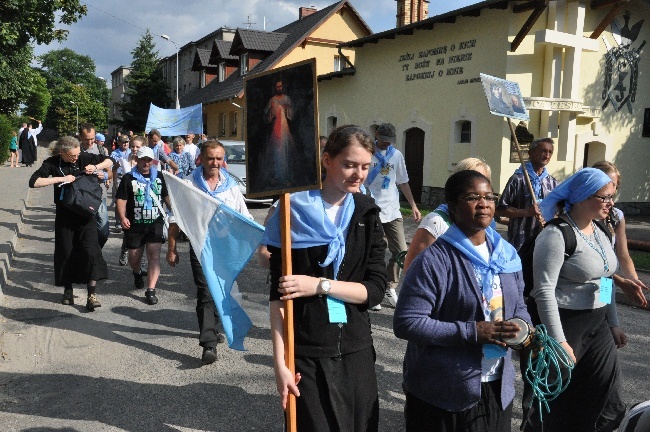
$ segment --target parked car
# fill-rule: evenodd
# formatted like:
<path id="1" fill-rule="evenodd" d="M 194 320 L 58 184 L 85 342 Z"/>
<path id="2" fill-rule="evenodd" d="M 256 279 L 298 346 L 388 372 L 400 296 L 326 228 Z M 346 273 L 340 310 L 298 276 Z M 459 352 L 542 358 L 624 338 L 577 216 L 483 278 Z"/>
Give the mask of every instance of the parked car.
<path id="1" fill-rule="evenodd" d="M 246 162 L 245 143 L 242 141 L 234 141 L 220 140 L 226 151 L 227 170 L 230 174 L 237 182 L 240 190 L 244 196 L 246 203 L 256 203 L 271 204 L 274 200 L 271 198 L 248 198 L 246 195 Z"/>

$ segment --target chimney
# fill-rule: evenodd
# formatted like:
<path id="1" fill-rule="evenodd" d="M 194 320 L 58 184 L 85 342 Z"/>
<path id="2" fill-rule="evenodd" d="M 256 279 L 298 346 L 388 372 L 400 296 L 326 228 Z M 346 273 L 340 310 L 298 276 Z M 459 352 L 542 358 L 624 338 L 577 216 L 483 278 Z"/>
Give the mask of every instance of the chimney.
<path id="1" fill-rule="evenodd" d="M 428 7 L 429 0 L 397 0 L 397 27 L 399 27 L 428 18 Z"/>
<path id="2" fill-rule="evenodd" d="M 319 10 L 314 7 L 316 6 L 312 6 L 310 7 L 300 7 L 299 10 L 299 19 L 302 19 L 317 12 Z"/>

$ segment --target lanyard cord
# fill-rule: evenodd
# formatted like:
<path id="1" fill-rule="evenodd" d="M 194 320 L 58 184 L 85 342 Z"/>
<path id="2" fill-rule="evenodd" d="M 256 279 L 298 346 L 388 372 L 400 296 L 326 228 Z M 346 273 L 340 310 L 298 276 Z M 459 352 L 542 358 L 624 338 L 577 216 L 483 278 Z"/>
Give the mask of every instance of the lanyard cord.
<path id="1" fill-rule="evenodd" d="M 569 221 L 573 227 L 578 233 L 585 242 L 595 251 L 600 255 L 603 261 L 604 265 L 604 269 L 605 273 L 609 273 L 609 266 L 605 250 L 603 245 L 597 232 L 596 224 L 595 224 L 592 219 L 591 223 L 593 231 L 594 236 L 599 247 L 597 250 L 596 246 L 584 235 L 575 222 L 571 217 L 569 213 L 566 213 L 567 217 Z"/>
<path id="2" fill-rule="evenodd" d="M 549 402 L 557 398 L 569 385 L 571 378 L 571 373 L 576 364 L 560 344 L 547 333 L 544 324 L 536 326 L 533 338 L 533 349 L 530 350 L 527 367 L 524 377 L 531 386 L 533 391 L 533 397 L 530 402 L 530 408 L 537 397 L 537 401 L 540 421 L 542 423 L 542 404 L 550 414 Z M 529 409 L 529 417 L 533 411 Z"/>

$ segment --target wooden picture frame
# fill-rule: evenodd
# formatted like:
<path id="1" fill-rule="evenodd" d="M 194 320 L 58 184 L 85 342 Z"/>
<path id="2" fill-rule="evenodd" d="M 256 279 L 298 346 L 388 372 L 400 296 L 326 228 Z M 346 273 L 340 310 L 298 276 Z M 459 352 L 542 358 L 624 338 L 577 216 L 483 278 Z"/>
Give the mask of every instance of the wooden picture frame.
<path id="1" fill-rule="evenodd" d="M 321 175 L 320 162 L 316 65 L 315 58 L 256 74 L 245 78 L 246 115 L 245 120 L 247 167 L 247 196 L 253 198 L 321 188 Z"/>

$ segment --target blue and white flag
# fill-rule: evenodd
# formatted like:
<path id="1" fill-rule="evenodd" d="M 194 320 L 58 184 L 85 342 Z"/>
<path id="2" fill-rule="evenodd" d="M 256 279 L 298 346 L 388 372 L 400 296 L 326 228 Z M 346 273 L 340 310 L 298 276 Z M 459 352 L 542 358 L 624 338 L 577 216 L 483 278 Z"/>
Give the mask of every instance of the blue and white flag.
<path id="1" fill-rule="evenodd" d="M 189 133 L 202 134 L 203 130 L 202 103 L 185 108 L 177 109 L 165 109 L 157 107 L 151 103 L 145 130 L 147 133 L 153 129 L 158 129 L 162 136 L 184 136 Z"/>
<path id="2" fill-rule="evenodd" d="M 196 188 L 191 184 L 168 173 L 163 173 L 165 178 L 176 222 L 188 238 L 202 266 L 205 277 L 224 329 L 229 347 L 233 349 L 244 350 L 244 339 L 253 323 L 243 308 L 241 296 L 235 282 L 236 278 L 255 252 L 263 237 L 264 229 L 261 225 L 245 217 L 235 210 Z"/>

